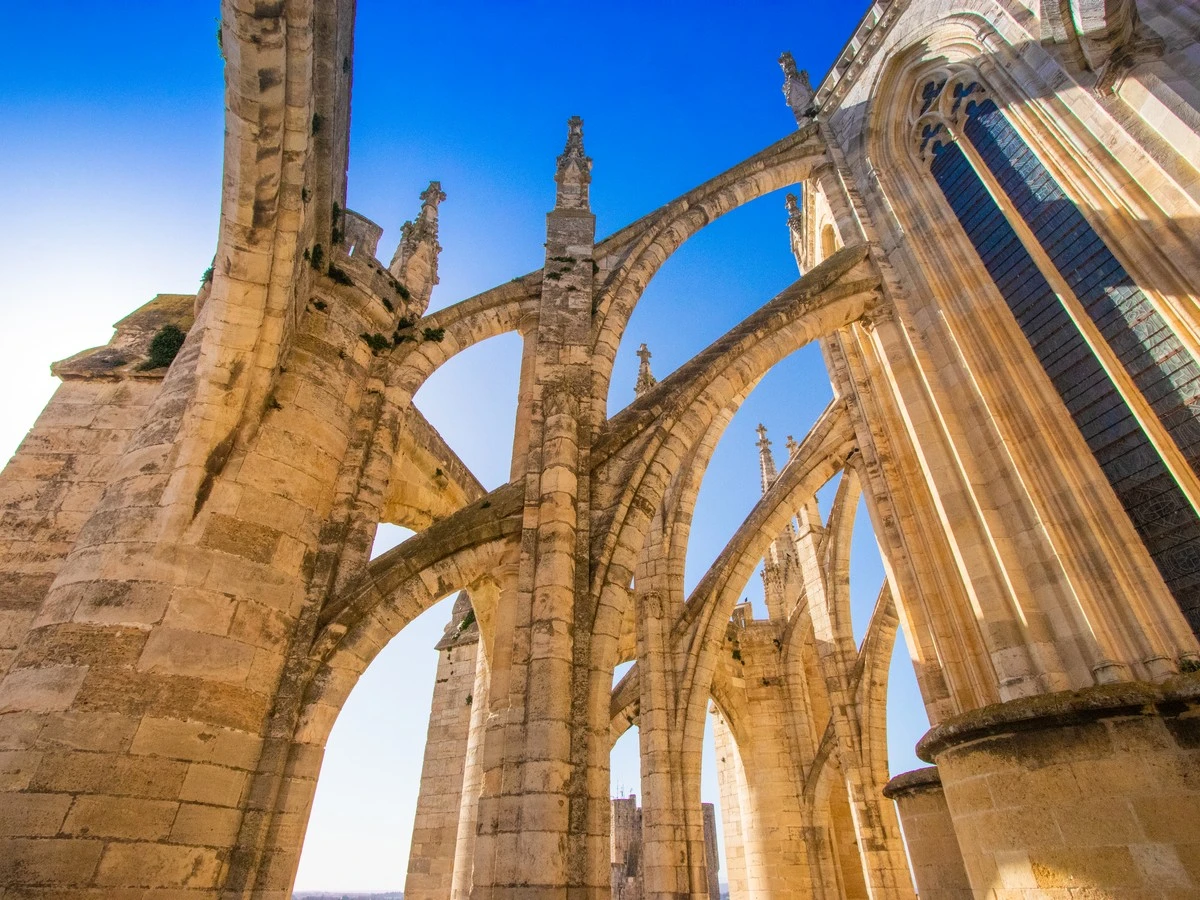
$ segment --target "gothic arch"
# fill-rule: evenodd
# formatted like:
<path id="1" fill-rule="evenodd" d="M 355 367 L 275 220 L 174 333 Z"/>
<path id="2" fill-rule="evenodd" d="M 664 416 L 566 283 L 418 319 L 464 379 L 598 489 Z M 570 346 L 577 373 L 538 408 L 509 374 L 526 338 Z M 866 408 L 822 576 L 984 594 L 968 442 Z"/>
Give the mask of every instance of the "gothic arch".
<path id="1" fill-rule="evenodd" d="M 668 414 L 653 429 L 649 446 L 641 447 L 632 465 L 618 456 L 599 475 L 606 483 L 626 485 L 613 507 L 612 525 L 593 580 L 593 593 L 601 598 L 595 633 L 608 636 L 618 633 L 623 602 L 653 511 L 657 509 L 679 463 L 704 436 L 714 420 L 779 360 L 811 339 L 861 315 L 876 283 L 871 277 L 836 287 L 866 257 L 864 248 L 849 248 L 762 308 L 609 422 L 610 432 L 620 433 L 646 418 L 649 410 L 663 408 Z M 804 297 L 818 302 L 809 306 Z"/>
<path id="2" fill-rule="evenodd" d="M 811 126 L 786 137 L 775 144 L 597 244 L 595 258 L 600 267 L 595 346 L 601 380 L 596 387 L 598 398 L 605 400 L 616 351 L 633 310 L 647 284 L 669 256 L 698 231 L 723 214 L 765 194 L 802 181 L 825 159 L 825 148 L 815 129 Z"/>

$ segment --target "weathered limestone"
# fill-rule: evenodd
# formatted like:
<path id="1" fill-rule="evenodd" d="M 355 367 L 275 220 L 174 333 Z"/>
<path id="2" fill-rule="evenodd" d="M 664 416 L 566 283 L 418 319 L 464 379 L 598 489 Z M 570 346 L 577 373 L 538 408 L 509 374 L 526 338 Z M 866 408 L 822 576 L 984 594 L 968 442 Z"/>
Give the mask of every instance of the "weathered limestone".
<path id="1" fill-rule="evenodd" d="M 473 713 L 477 658 L 479 654 L 479 630 L 469 598 L 464 591 L 457 598 L 443 637 L 436 646 L 438 662 L 410 854 L 408 876 L 404 886 L 405 895 L 418 900 L 449 897 L 452 888 L 467 751 Z"/>
<path id="2" fill-rule="evenodd" d="M 919 753 L 937 764 L 974 896 L 992 896 L 1005 900 L 1073 891 L 1105 897 L 1139 898 L 1200 895 L 1200 839 L 1192 823 L 1200 802 L 1200 745 L 1196 738 L 1200 717 L 1200 682 L 1195 676 L 1162 685 L 1111 685 L 1073 693 L 1050 695 L 978 710 L 937 726 L 920 742 Z"/>
<path id="3" fill-rule="evenodd" d="M 730 886 L 735 898 L 912 898 L 894 805 L 887 801 L 886 700 L 889 651 L 901 625 L 933 728 L 920 747 L 941 775 L 950 828 L 931 788 L 894 782 L 922 895 L 963 890 L 956 845 L 976 898 L 1157 897 L 1200 895 L 1195 832 L 1200 608 L 1200 326 L 1197 322 L 1200 110 L 1196 9 L 1159 0 L 1028 6 L 970 0 L 877 0 L 817 89 L 785 54 L 785 91 L 798 131 L 597 243 L 580 119 L 569 121 L 541 270 L 426 316 L 437 273 L 439 184 L 432 181 L 388 268 L 374 259 L 377 227 L 345 209 L 353 26 L 352 0 L 224 3 L 221 29 L 227 60 L 226 174 L 213 276 L 196 297 L 161 297 L 119 324 L 113 343 L 56 365 L 64 384 L 0 479 L 0 891 L 4 897 L 287 897 L 330 727 L 357 679 L 388 640 L 442 597 L 467 590 L 479 632 L 474 648 L 452 637 L 426 758 L 408 891 L 417 897 L 600 899 L 613 893 L 608 759 L 613 740 L 636 721 L 642 746 L 642 897 L 699 900 L 712 894 L 711 828 L 699 805 L 704 720 L 714 704 Z M 731 208 L 796 185 L 785 229 L 803 276 L 672 374 L 656 381 L 645 350 L 634 402 L 611 417 L 605 407 L 615 354 L 646 283 L 686 239 Z M 758 380 L 790 352 L 819 340 L 836 398 L 779 469 L 760 435 L 763 496 L 689 596 L 682 577 L 698 490 L 723 430 Z M 410 402 L 427 377 L 459 351 L 509 330 L 525 338 L 511 482 L 487 493 Z M 849 535 L 862 492 L 888 572 L 861 646 L 855 646 L 847 596 Z M 419 533 L 373 561 L 369 551 L 378 522 L 404 524 Z M 738 599 L 762 559 L 769 617 L 756 622 Z M 817 508 L 816 490 L 840 477 L 831 511 Z M 614 667 L 636 663 L 614 689 Z"/>

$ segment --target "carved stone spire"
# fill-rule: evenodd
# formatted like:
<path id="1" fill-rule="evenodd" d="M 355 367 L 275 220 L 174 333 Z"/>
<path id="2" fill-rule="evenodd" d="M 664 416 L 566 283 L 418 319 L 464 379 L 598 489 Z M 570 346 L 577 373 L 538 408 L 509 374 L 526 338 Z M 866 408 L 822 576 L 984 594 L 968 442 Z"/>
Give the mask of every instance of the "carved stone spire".
<path id="1" fill-rule="evenodd" d="M 438 181 L 431 181 L 426 190 L 421 193 L 422 207 L 416 221 L 406 221 L 401 228 L 401 238 L 388 269 L 391 274 L 409 290 L 413 303 L 421 314 L 427 308 L 433 287 L 439 283 L 438 270 L 438 257 L 442 248 L 438 240 L 438 206 L 447 198 Z"/>
<path id="2" fill-rule="evenodd" d="M 817 114 L 817 108 L 815 104 L 815 92 L 812 87 L 806 70 L 798 70 L 794 58 L 790 52 L 785 51 L 778 59 L 785 76 L 783 90 L 788 106 L 792 111 L 798 126 L 803 126 Z"/>
<path id="3" fill-rule="evenodd" d="M 640 360 L 639 370 L 635 388 L 635 396 L 640 397 L 657 384 L 657 380 L 653 375 L 650 368 L 650 360 L 652 355 L 644 342 L 636 353 Z"/>
<path id="4" fill-rule="evenodd" d="M 785 198 L 786 210 L 787 208 L 790 246 L 801 274 L 803 274 L 803 266 L 805 239 L 805 222 L 804 213 L 799 204 L 796 196 L 789 192 Z"/>
<path id="5" fill-rule="evenodd" d="M 588 210 L 592 160 L 585 155 L 583 141 L 583 119 L 577 115 L 568 119 L 568 137 L 563 154 L 558 157 L 555 178 L 557 185 L 555 208 Z"/>
<path id="6" fill-rule="evenodd" d="M 767 429 L 760 423 L 756 429 L 759 439 L 756 444 L 759 451 L 762 488 L 764 495 L 776 479 L 778 474 L 771 450 L 771 442 L 767 437 Z"/>
<path id="7" fill-rule="evenodd" d="M 787 435 L 786 444 L 789 456 L 789 460 L 794 456 L 799 448 L 799 444 L 792 435 Z"/>

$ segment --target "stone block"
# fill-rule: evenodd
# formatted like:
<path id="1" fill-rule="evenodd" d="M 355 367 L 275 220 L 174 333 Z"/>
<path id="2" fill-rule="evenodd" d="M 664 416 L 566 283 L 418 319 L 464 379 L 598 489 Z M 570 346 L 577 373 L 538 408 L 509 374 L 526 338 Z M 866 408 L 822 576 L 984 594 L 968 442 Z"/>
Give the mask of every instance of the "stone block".
<path id="1" fill-rule="evenodd" d="M 242 816 L 241 809 L 185 803 L 179 806 L 177 815 L 170 832 L 170 841 L 196 846 L 229 847 L 235 843 Z"/>
<path id="2" fill-rule="evenodd" d="M 151 841 L 163 839 L 169 832 L 180 804 L 169 801 L 98 795 L 89 795 L 76 798 L 62 829 L 64 833 L 82 836 Z"/>
<path id="3" fill-rule="evenodd" d="M 201 723 L 171 719 L 146 717 L 142 722 L 134 738 L 130 752 L 135 755 L 160 756 L 193 762 L 205 762 L 249 770 L 255 767 L 262 741 L 257 736 Z"/>
<path id="4" fill-rule="evenodd" d="M 87 673 L 86 668 L 67 665 L 49 665 L 36 668 L 29 668 L 10 671 L 0 686 L 0 713 L 15 712 L 49 712 L 65 710 L 71 703 L 82 685 Z"/>
<path id="5" fill-rule="evenodd" d="M 43 885 L 64 889 L 67 897 L 90 882 L 103 848 L 103 842 L 96 840 L 66 839 L 0 839 L 0 884 Z"/>
<path id="6" fill-rule="evenodd" d="M 152 631 L 137 663 L 139 671 L 190 676 L 234 683 L 244 682 L 249 672 L 254 656 L 254 647 L 223 636 L 202 634 L 173 628 L 159 627 Z"/>
<path id="7" fill-rule="evenodd" d="M 8 795 L 0 809 L 0 838 L 53 836 L 58 834 L 71 803 L 71 797 L 59 794 L 35 793 L 16 793 Z"/>
<path id="8" fill-rule="evenodd" d="M 202 889 L 215 887 L 222 870 L 220 854 L 214 849 L 140 842 L 136 843 L 111 843 L 106 845 L 96 872 L 95 881 L 97 885 L 175 889 L 184 888 Z"/>

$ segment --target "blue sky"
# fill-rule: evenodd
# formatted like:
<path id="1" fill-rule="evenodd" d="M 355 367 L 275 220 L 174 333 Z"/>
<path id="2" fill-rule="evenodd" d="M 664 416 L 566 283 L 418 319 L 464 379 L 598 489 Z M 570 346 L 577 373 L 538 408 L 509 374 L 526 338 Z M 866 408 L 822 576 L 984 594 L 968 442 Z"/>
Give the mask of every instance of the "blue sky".
<path id="1" fill-rule="evenodd" d="M 586 149 L 595 161 L 591 197 L 602 237 L 781 138 L 796 126 L 782 99 L 778 53 L 789 48 L 817 82 L 856 24 L 866 4 L 634 4 L 469 3 L 413 4 L 359 0 L 348 205 L 386 228 L 378 254 L 388 261 L 402 221 L 416 214 L 419 193 L 433 177 L 443 183 L 441 282 L 432 306 L 447 305 L 541 266 L 545 214 L 553 203 L 553 172 L 570 114 L 584 116 Z M 6 28 L 31 39 L 11 42 L 0 62 L 0 171 L 6 198 L 0 229 L 6 264 L 0 267 L 0 306 L 4 313 L 0 375 L 9 388 L 0 399 L 0 454 L 10 454 L 54 389 L 47 363 L 107 341 L 114 322 L 159 292 L 193 292 L 214 251 L 221 179 L 223 67 L 216 45 L 216 3 L 132 1 L 118 7 L 72 1 L 48 11 L 18 4 L 6 11 Z M 362 678 L 332 734 L 297 886 L 341 890 L 398 889 L 403 881 L 438 639 L 449 607 L 432 610 L 397 638 Z M 687 243 L 651 283 L 630 324 L 613 379 L 610 413 L 631 400 L 638 343 L 649 343 L 656 375 L 664 376 L 794 280 L 797 269 L 788 250 L 782 192 L 730 213 Z M 688 587 L 696 583 L 759 495 L 754 426 L 766 423 L 782 462 L 786 434 L 802 436 L 831 395 L 816 347 L 796 353 L 763 381 L 727 430 L 702 489 L 688 562 Z M 472 349 L 437 372 L 416 398 L 421 409 L 490 488 L 507 479 L 520 341 L 507 335 Z M 902 641 L 893 676 L 890 737 L 893 772 L 915 767 L 911 746 L 927 727 Z M 864 511 L 852 552 L 852 603 L 860 632 L 883 576 Z M 636 737 L 630 735 L 614 751 L 613 785 L 637 791 Z M 705 769 L 705 799 L 717 799 L 711 758 Z M 762 595 L 755 576 L 746 596 Z"/>

